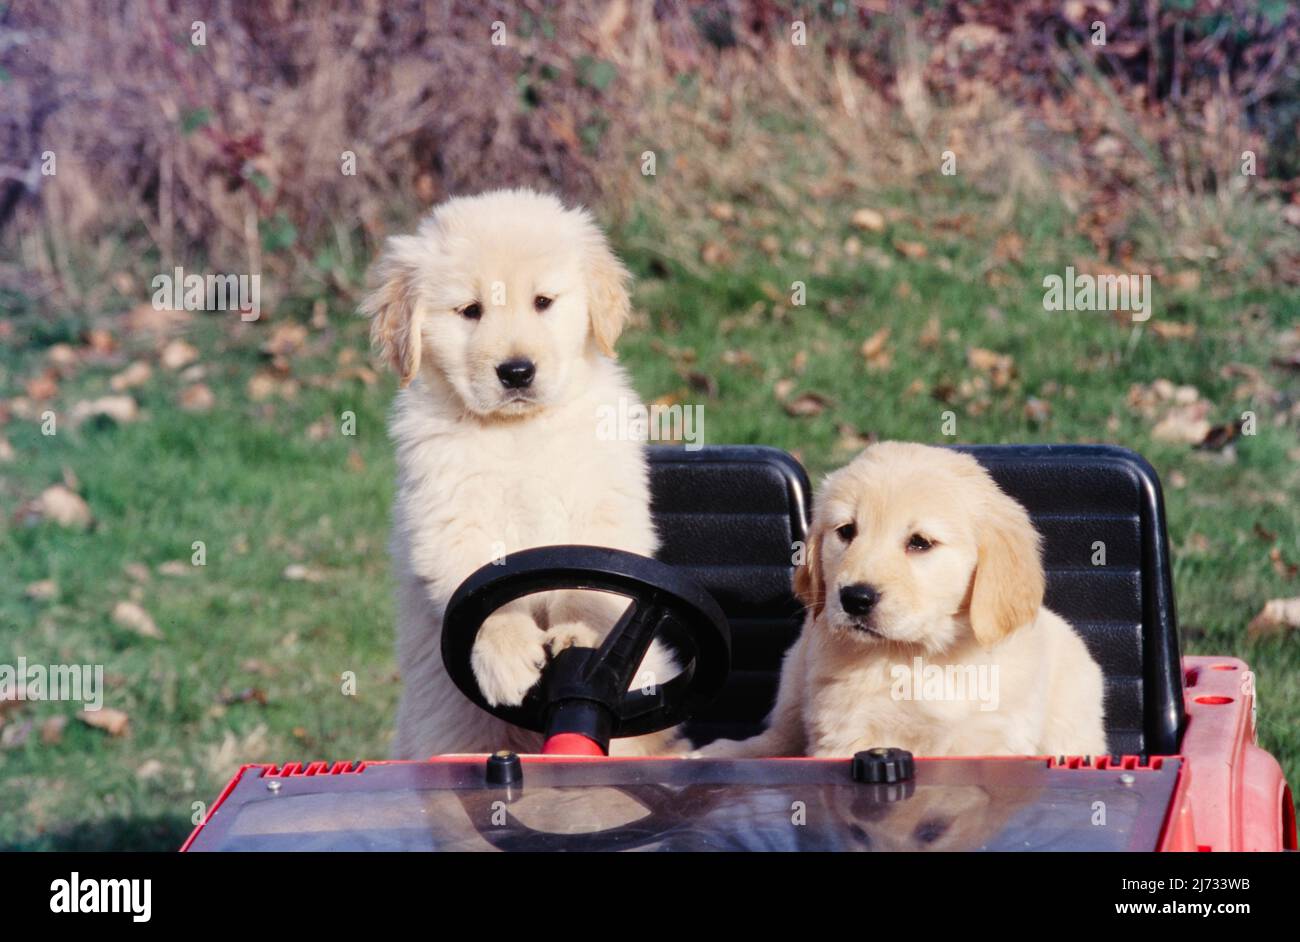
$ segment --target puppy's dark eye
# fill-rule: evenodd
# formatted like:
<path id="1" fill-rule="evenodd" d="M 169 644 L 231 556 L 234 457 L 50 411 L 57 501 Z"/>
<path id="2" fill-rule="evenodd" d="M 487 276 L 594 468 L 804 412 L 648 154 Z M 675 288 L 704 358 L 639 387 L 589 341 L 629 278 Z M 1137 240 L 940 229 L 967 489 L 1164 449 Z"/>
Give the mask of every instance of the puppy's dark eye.
<path id="1" fill-rule="evenodd" d="M 911 535 L 906 546 L 908 552 L 925 552 L 931 549 L 934 543 L 920 534 L 916 533 Z"/>
<path id="2" fill-rule="evenodd" d="M 467 319 L 474 320 L 480 319 L 482 315 L 482 305 L 478 302 L 474 302 L 460 309 L 459 313 Z"/>
<path id="3" fill-rule="evenodd" d="M 856 525 L 851 522 L 836 528 L 835 532 L 846 545 L 855 538 L 857 531 Z"/>
<path id="4" fill-rule="evenodd" d="M 542 312 L 548 309 L 553 302 L 553 298 L 542 295 L 539 295 L 534 298 L 534 306 L 536 311 Z"/>

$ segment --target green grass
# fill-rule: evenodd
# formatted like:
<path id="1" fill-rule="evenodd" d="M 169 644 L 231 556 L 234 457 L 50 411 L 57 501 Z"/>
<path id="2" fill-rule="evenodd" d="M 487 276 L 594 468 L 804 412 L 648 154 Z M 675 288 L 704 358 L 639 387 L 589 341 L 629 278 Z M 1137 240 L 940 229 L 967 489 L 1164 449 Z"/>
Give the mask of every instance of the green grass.
<path id="1" fill-rule="evenodd" d="M 392 611 L 385 543 L 394 469 L 383 423 L 393 383 L 334 382 L 339 350 L 365 348 L 365 327 L 340 306 L 292 367 L 302 389 L 293 401 L 252 402 L 246 392 L 268 325 L 236 333 L 219 316 L 197 316 L 186 337 L 200 348 L 217 407 L 199 416 L 174 407 L 182 383 L 163 369 L 135 393 L 146 416 L 133 424 L 87 425 L 45 438 L 33 421 L 15 419 L 3 428 L 19 459 L 0 468 L 0 661 L 105 664 L 108 704 L 131 715 L 130 733 L 114 738 L 71 720 L 58 744 L 40 742 L 41 720 L 75 712 L 67 703 L 32 703 L 8 716 L 8 724 L 35 721 L 26 743 L 0 751 L 0 848 L 175 848 L 190 828 L 195 802 L 211 801 L 239 762 L 383 757 L 398 690 L 391 651 Z M 1185 651 L 1240 655 L 1258 672 L 1260 738 L 1300 784 L 1300 657 L 1292 637 L 1247 642 L 1244 626 L 1269 598 L 1300 594 L 1271 564 L 1255 525 L 1274 534 L 1285 559 L 1300 561 L 1295 421 L 1278 419 L 1270 402 L 1235 401 L 1223 365 L 1244 362 L 1295 399 L 1294 378 L 1271 366 L 1272 338 L 1297 308 L 1297 296 L 1254 279 L 1182 295 L 1158 286 L 1156 315 L 1198 325 L 1193 339 L 1165 341 L 1099 314 L 1044 312 L 1040 279 L 1073 263 L 1080 247 L 1062 236 L 1066 220 L 1050 207 L 1026 214 L 1014 227 L 1026 240 L 1022 262 L 1003 265 L 1006 283 L 991 286 L 984 276 L 995 234 L 982 229 L 983 201 L 956 190 L 895 201 L 905 215 L 884 234 L 856 233 L 863 245 L 892 257 L 888 269 L 847 257 L 835 249 L 850 232 L 847 205 L 819 229 L 791 220 L 775 259 L 747 244 L 742 230 L 719 230 L 736 255 L 725 268 L 675 260 L 657 249 L 666 227 L 652 220 L 634 220 L 618 238 L 638 278 L 637 306 L 650 322 L 624 336 L 621 355 L 646 399 L 675 394 L 705 405 L 706 441 L 765 443 L 796 451 L 815 475 L 852 457 L 839 426 L 878 436 L 932 442 L 1113 441 L 1145 453 L 1164 478 Z M 1130 385 L 1160 378 L 1194 385 L 1215 404 L 1212 421 L 1225 422 L 1251 407 L 1259 413 L 1259 435 L 1240 440 L 1234 462 L 1157 441 L 1125 402 Z M 0 398 L 17 397 L 53 342 L 75 334 L 79 319 L 53 320 L 10 299 L 15 335 L 0 351 Z M 97 522 L 88 531 L 16 524 L 12 509 L 62 477 L 72 470 Z M 974 345 L 1014 356 L 1017 378 L 972 415 L 961 397 L 941 404 L 930 391 L 976 379 L 966 351 Z M 166 637 L 146 640 L 113 625 L 109 611 L 135 591 Z M 823 415 L 787 416 L 773 390 L 782 378 L 834 400 Z M 117 366 L 85 367 L 62 383 L 57 407 L 102 394 Z M 871 371 L 858 352 L 864 338 L 890 326 L 890 367 Z M 976 235 L 933 230 L 920 221 L 958 211 L 975 218 Z M 179 577 L 156 572 L 165 561 L 189 561 L 194 540 L 206 543 L 207 564 Z M 26 599 L 23 586 L 51 577 L 60 589 L 51 603 Z M 925 241 L 928 257 L 911 261 L 890 248 L 894 237 Z M 1039 426 L 1023 414 L 1028 395 L 1051 401 L 1052 418 Z M 324 572 L 321 582 L 286 582 L 281 572 L 293 562 Z M 807 306 L 771 301 L 763 286 L 787 298 L 794 280 L 807 282 Z M 328 415 L 335 434 L 313 442 L 306 429 Z M 343 410 L 357 413 L 356 437 L 337 434 Z M 689 371 L 716 383 L 716 396 L 690 389 Z M 932 314 L 943 323 L 938 345 L 921 343 Z M 149 566 L 151 578 L 139 584 L 123 568 L 131 562 Z M 357 674 L 356 696 L 340 693 L 344 671 Z M 813 240 L 811 259 L 789 251 L 800 237 Z M 956 413 L 956 436 L 942 435 L 943 412 Z M 149 354 L 123 337 L 129 359 Z M 144 779 L 137 772 L 150 759 L 162 764 Z M 739 350 L 753 363 L 728 365 Z"/>

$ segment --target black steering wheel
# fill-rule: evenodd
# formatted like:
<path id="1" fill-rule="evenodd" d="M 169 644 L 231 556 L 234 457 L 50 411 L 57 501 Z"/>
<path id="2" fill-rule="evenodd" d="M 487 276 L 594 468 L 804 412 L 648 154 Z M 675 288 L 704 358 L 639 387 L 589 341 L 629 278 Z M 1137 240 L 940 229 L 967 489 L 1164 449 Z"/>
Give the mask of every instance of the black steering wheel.
<path id="1" fill-rule="evenodd" d="M 446 670 L 459 689 L 480 708 L 512 724 L 548 735 L 575 733 L 594 741 L 607 753 L 610 738 L 644 735 L 679 724 L 720 691 L 730 667 L 730 634 L 725 617 L 710 594 L 686 575 L 666 564 L 631 553 L 601 547 L 569 545 L 527 549 L 479 568 L 456 589 L 445 611 L 440 649 Z M 598 590 L 628 597 L 630 604 L 598 649 L 571 647 L 560 652 L 545 666 L 540 679 L 517 706 L 490 706 L 483 697 L 471 666 L 471 651 L 482 623 L 501 606 L 529 594 L 566 589 Z M 673 677 L 643 684 L 635 674 L 650 644 L 655 637 L 672 648 L 681 671 Z"/>

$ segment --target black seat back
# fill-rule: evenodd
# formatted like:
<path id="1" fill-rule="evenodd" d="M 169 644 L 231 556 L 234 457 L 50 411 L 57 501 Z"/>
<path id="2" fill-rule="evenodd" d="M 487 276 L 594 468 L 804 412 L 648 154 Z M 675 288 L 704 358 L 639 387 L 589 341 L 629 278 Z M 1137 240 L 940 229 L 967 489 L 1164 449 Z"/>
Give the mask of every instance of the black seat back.
<path id="1" fill-rule="evenodd" d="M 805 542 L 810 512 L 810 486 L 804 468 L 783 450 L 760 446 L 709 446 L 693 452 L 677 446 L 650 447 L 652 507 L 661 545 L 658 558 L 684 568 L 711 592 L 729 619 L 732 635 L 732 671 L 723 693 L 688 725 L 687 731 L 696 742 L 747 736 L 760 730 L 773 702 L 783 654 L 800 632 L 803 608 L 791 592 L 794 544 Z"/>
<path id="2" fill-rule="evenodd" d="M 1106 676 L 1105 708 L 1109 750 L 1115 754 L 1170 754 L 1177 751 L 1182 721 L 1182 681 L 1163 504 L 1157 476 L 1148 463 L 1130 450 L 1110 446 L 963 446 L 985 466 L 1003 489 L 1027 508 L 1044 539 L 1048 605 L 1078 629 Z M 732 623 L 734 670 L 722 695 L 687 726 L 697 743 L 718 737 L 743 738 L 759 731 L 774 699 L 782 654 L 798 634 L 803 614 L 790 589 L 795 543 L 805 541 L 811 504 L 808 476 L 794 459 L 780 450 L 758 446 L 713 446 L 690 452 L 678 446 L 651 447 L 653 508 L 664 561 L 684 567 L 713 594 Z"/>

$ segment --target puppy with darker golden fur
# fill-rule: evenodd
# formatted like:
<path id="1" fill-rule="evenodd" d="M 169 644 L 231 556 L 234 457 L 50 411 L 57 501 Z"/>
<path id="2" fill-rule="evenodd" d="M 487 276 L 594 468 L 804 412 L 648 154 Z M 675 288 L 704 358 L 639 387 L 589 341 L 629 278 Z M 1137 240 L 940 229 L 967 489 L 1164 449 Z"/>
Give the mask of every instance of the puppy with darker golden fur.
<path id="1" fill-rule="evenodd" d="M 902 747 L 918 755 L 1104 755 L 1103 675 L 1078 635 L 1065 620 L 1043 606 L 1045 579 L 1038 536 L 1025 509 L 1002 491 L 973 457 L 947 449 L 893 442 L 874 445 L 826 480 L 816 503 L 805 563 L 796 570 L 795 591 L 809 609 L 802 633 L 785 657 L 777 700 L 764 733 L 747 741 L 720 741 L 696 753 L 706 756 L 844 756 L 876 746 Z"/>

